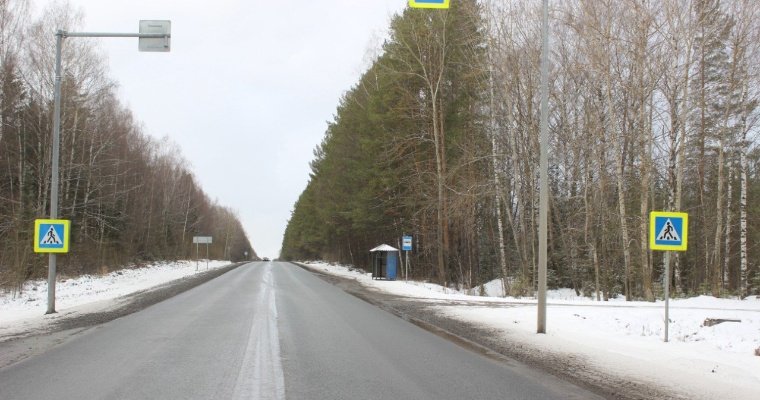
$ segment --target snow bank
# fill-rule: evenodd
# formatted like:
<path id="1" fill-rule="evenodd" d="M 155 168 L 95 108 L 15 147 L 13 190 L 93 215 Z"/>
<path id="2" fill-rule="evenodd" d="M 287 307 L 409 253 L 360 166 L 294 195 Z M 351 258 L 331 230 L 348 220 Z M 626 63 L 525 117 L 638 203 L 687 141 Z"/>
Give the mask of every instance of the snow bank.
<path id="1" fill-rule="evenodd" d="M 56 284 L 56 310 L 61 314 L 74 308 L 115 299 L 125 295 L 150 288 L 164 283 L 201 272 L 206 271 L 206 263 L 202 260 L 196 269 L 196 261 L 178 261 L 176 262 L 159 262 L 139 268 L 129 268 L 116 271 L 101 276 L 87 275 L 69 279 L 60 277 Z M 7 331 L 22 320 L 38 318 L 44 314 L 47 308 L 47 280 L 37 280 L 24 283 L 22 292 L 14 296 L 10 293 L 0 291 L 0 333 Z M 230 261 L 209 261 L 208 268 L 213 269 L 229 265 Z M 50 315 L 45 319 L 56 319 L 59 315 Z"/>

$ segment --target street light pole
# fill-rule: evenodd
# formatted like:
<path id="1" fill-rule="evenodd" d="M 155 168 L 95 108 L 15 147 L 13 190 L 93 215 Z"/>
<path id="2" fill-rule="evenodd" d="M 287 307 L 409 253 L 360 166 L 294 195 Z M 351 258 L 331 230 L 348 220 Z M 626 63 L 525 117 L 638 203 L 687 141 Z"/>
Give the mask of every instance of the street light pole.
<path id="1" fill-rule="evenodd" d="M 55 72 L 53 129 L 52 139 L 53 143 L 51 169 L 51 188 L 50 211 L 50 219 L 57 219 L 58 215 L 59 164 L 60 142 L 60 123 L 62 67 L 61 62 L 62 43 L 64 36 L 64 31 L 60 30 L 56 33 L 56 59 Z M 57 257 L 56 253 L 49 253 L 49 260 L 48 283 L 48 298 L 46 314 L 50 314 L 55 313 L 55 288 L 57 261 Z"/>
<path id="2" fill-rule="evenodd" d="M 141 21 L 140 33 L 101 33 L 67 32 L 59 29 L 55 34 L 56 38 L 55 85 L 54 90 L 54 113 L 53 118 L 51 176 L 50 220 L 58 219 L 59 181 L 60 174 L 59 167 L 61 112 L 62 51 L 63 40 L 68 37 L 135 37 L 143 39 L 165 39 L 161 46 L 150 44 L 146 45 L 144 50 L 142 43 L 139 51 L 169 51 L 170 47 L 169 40 L 171 36 L 169 21 L 148 21 Z M 55 306 L 55 293 L 57 261 L 56 253 L 49 253 L 47 314 L 56 313 Z M 143 26 L 144 22 L 148 28 L 155 32 L 143 32 Z"/>
<path id="3" fill-rule="evenodd" d="M 542 21 L 542 37 L 541 72 L 540 148 L 540 187 L 539 210 L 539 236 L 538 275 L 538 300 L 537 333 L 546 333 L 546 301 L 547 279 L 547 252 L 548 208 L 548 43 L 548 0 L 543 0 Z"/>

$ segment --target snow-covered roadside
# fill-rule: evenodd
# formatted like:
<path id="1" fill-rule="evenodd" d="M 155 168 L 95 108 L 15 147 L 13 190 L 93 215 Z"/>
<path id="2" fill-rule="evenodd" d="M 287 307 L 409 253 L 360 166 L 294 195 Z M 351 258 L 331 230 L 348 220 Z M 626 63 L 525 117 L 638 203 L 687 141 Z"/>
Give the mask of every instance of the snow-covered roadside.
<path id="1" fill-rule="evenodd" d="M 721 299 L 705 296 L 687 299 L 671 300 L 669 343 L 663 343 L 664 315 L 663 303 L 629 302 L 619 299 L 600 303 L 577 295 L 569 289 L 550 291 L 547 314 L 547 335 L 536 335 L 536 301 L 531 299 L 471 296 L 433 284 L 415 282 L 372 280 L 370 275 L 342 266 L 311 262 L 308 266 L 333 274 L 354 279 L 368 287 L 429 302 L 435 311 L 463 321 L 499 331 L 504 340 L 521 343 L 543 352 L 572 355 L 603 372 L 642 382 L 650 382 L 694 398 L 756 399 L 760 390 L 760 357 L 754 355 L 755 349 L 760 348 L 760 300 L 756 298 L 741 300 Z M 706 318 L 738 319 L 742 322 L 727 322 L 712 326 L 702 326 Z M 484 287 L 485 292 L 500 294 L 498 281 Z"/>
<path id="2" fill-rule="evenodd" d="M 102 311 L 113 307 L 119 297 L 144 290 L 207 270 L 205 261 L 196 266 L 196 261 L 178 261 L 150 264 L 140 268 L 129 268 L 111 272 L 105 275 L 86 275 L 76 278 L 59 278 L 56 284 L 56 314 L 44 315 L 47 307 L 47 281 L 43 280 L 25 282 L 22 292 L 14 297 L 11 293 L 0 291 L 0 337 L 13 335 L 17 333 L 37 329 L 57 320 L 71 315 Z M 229 265 L 231 261 L 219 261 L 213 260 L 208 262 L 208 269 L 215 269 Z"/>

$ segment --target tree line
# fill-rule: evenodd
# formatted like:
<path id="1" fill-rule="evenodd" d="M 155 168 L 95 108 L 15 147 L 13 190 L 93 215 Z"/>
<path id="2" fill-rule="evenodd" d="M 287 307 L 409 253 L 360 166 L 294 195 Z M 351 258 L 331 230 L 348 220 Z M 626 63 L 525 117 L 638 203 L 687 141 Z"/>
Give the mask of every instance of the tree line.
<path id="1" fill-rule="evenodd" d="M 689 250 L 674 255 L 670 267 L 675 294 L 747 295 L 760 293 L 759 248 L 760 203 L 747 200 L 760 195 L 760 150 L 757 144 L 760 86 L 760 5 L 750 0 L 579 0 L 550 2 L 549 286 L 571 288 L 602 300 L 619 294 L 652 301 L 662 290 L 663 253 L 649 251 L 649 211 L 675 210 L 689 212 Z M 309 184 L 296 202 L 284 236 L 281 256 L 290 259 L 323 259 L 368 267 L 368 250 L 383 241 L 396 246 L 402 233 L 414 236 L 411 270 L 416 277 L 469 288 L 502 276 L 506 292 L 517 295 L 533 294 L 537 282 L 541 4 L 533 1 L 460 1 L 452 1 L 450 10 L 407 9 L 392 18 L 387 39 L 364 75 L 343 97 L 320 145 L 315 150 Z"/>
<path id="2" fill-rule="evenodd" d="M 70 275 L 99 272 L 124 264 L 155 260 L 188 259 L 195 256 L 192 237 L 196 235 L 214 236 L 210 258 L 237 260 L 256 256 L 235 212 L 211 200 L 203 191 L 176 147 L 167 139 L 158 140 L 146 135 L 132 113 L 118 100 L 115 81 L 109 77 L 105 59 L 89 40 L 71 40 L 64 45 L 63 60 L 59 217 L 72 221 L 70 253 L 59 258 L 59 272 Z M 75 30 L 83 18 L 67 4 L 53 4 L 42 11 L 38 19 L 32 19 L 29 0 L 0 0 L 0 287 L 17 288 L 27 279 L 45 276 L 48 257 L 33 253 L 34 219 L 49 217 L 51 165 L 55 40 L 55 29 Z"/>

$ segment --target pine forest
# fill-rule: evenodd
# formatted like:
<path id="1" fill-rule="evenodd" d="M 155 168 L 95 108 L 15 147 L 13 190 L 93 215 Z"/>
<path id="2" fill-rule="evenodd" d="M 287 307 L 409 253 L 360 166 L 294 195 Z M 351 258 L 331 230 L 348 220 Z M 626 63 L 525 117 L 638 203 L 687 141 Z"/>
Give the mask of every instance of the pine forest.
<path id="1" fill-rule="evenodd" d="M 600 300 L 619 295 L 651 301 L 662 295 L 663 253 L 649 250 L 649 212 L 657 210 L 689 212 L 689 249 L 671 256 L 671 292 L 680 295 L 709 294 L 719 296 L 760 294 L 760 192 L 759 103 L 760 89 L 760 3 L 750 0 L 550 0 L 549 95 L 549 177 L 548 286 L 567 287 Z M 449 10 L 407 10 L 391 19 L 387 37 L 361 78 L 343 96 L 311 163 L 310 181 L 295 204 L 283 240 L 281 258 L 293 260 L 320 259 L 369 268 L 369 249 L 384 242 L 399 248 L 401 235 L 414 236 L 409 268 L 413 277 L 468 289 L 502 276 L 507 294 L 532 295 L 537 285 L 541 23 L 541 1 L 457 0 Z M 9 151 L 5 131 L 22 125 L 30 133 L 44 121 L 45 106 L 23 96 L 7 97 L 13 90 L 12 67 L 3 62 L 3 155 Z M 116 206 L 126 190 L 113 190 L 100 200 L 68 199 L 69 211 L 88 215 L 87 240 L 98 242 L 99 213 L 89 207 Z M 34 196 L 41 183 L 10 188 L 6 177 L 3 188 L 19 210 L 2 212 L 20 216 L 35 210 L 41 200 Z M 128 185 L 123 172 L 95 170 L 107 177 L 100 185 Z M 78 176 L 75 162 L 69 164 L 70 184 L 88 185 L 88 176 Z M 4 172 L 17 172 L 20 158 L 3 156 Z M 35 118 L 22 124 L 10 110 L 20 110 Z M 68 124 L 74 124 L 78 105 L 69 104 Z M 88 153 L 71 154 L 89 163 Z M 29 155 L 35 154 L 34 140 L 29 139 Z M 88 191 L 67 190 L 71 197 Z M 28 197 L 35 205 L 22 207 Z M 87 123 L 98 124 L 96 114 Z"/>

